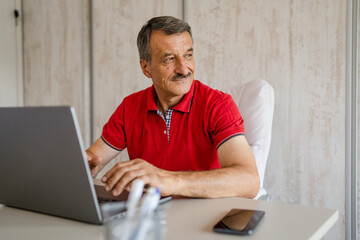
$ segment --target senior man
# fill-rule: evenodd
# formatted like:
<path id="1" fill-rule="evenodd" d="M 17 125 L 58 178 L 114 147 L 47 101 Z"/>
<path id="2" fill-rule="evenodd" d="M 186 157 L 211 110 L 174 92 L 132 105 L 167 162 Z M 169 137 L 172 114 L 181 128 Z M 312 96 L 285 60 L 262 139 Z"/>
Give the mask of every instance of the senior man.
<path id="1" fill-rule="evenodd" d="M 162 195 L 178 195 L 190 197 L 213 198 L 235 196 L 254 198 L 259 191 L 259 177 L 255 161 L 251 150 L 244 135 L 244 129 L 243 120 L 231 96 L 209 87 L 194 79 L 195 68 L 193 43 L 191 29 L 187 23 L 179 19 L 168 16 L 151 18 L 142 28 L 138 35 L 137 42 L 140 58 L 140 66 L 145 76 L 152 79 L 153 85 L 146 89 L 126 97 L 113 114 L 105 125 L 101 136 L 86 152 L 87 157 L 93 174 L 98 173 L 108 162 L 119 154 L 126 147 L 131 161 L 119 162 L 100 179 L 105 183 L 105 191 L 111 191 L 114 196 L 118 195 L 124 190 L 129 190 L 133 181 L 140 178 L 149 186 L 159 187 Z"/>

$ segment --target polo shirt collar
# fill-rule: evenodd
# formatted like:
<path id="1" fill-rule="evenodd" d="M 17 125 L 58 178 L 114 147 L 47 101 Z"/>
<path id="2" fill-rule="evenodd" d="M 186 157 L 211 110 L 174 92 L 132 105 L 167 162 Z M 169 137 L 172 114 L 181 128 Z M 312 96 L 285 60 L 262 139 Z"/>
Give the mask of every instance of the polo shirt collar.
<path id="1" fill-rule="evenodd" d="M 152 111 L 157 111 L 157 107 L 156 102 L 157 97 L 155 89 L 153 85 L 149 88 L 148 95 L 147 93 L 148 97 L 147 101 L 148 111 L 154 110 Z"/>
<path id="2" fill-rule="evenodd" d="M 190 110 L 194 94 L 194 87 L 195 81 L 193 80 L 191 87 L 188 93 L 186 93 L 182 100 L 175 106 L 171 109 L 178 111 L 185 112 L 190 112 Z M 152 86 L 149 92 L 147 101 L 148 109 L 150 112 L 152 110 L 157 111 L 157 107 L 156 103 L 157 95 L 154 86 Z"/>

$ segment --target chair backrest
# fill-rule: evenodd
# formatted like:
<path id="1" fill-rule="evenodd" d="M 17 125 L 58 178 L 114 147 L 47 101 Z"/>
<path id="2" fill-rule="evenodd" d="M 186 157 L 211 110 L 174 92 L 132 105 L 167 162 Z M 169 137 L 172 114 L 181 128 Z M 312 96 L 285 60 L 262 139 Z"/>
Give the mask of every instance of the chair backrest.
<path id="1" fill-rule="evenodd" d="M 272 126 L 274 107 L 274 91 L 271 85 L 266 80 L 258 79 L 240 85 L 232 88 L 227 91 L 233 98 L 244 120 L 245 136 L 253 152 L 256 162 L 260 178 L 260 190 L 258 195 L 266 194 L 266 192 L 263 188 L 263 184 L 267 160 L 270 147 Z"/>

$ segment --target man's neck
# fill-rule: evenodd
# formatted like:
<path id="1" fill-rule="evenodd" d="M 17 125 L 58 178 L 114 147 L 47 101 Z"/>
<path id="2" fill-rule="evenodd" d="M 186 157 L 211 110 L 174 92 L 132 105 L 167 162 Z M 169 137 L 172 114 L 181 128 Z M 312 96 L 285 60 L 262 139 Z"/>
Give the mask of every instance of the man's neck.
<path id="1" fill-rule="evenodd" d="M 182 99 L 184 96 L 184 95 L 182 96 L 178 96 L 167 99 L 164 99 L 158 96 L 156 102 L 158 110 L 165 116 L 165 112 L 169 109 L 173 107 L 179 103 Z"/>

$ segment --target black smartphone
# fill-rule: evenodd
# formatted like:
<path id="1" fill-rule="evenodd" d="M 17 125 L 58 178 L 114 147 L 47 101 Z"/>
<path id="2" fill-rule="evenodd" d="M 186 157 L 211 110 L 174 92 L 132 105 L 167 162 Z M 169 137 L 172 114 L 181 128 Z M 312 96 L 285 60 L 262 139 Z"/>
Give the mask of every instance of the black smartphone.
<path id="1" fill-rule="evenodd" d="M 237 209 L 231 209 L 213 228 L 215 232 L 242 235 L 252 235 L 257 224 L 261 220 L 265 213 L 264 211 L 255 210 Z"/>

